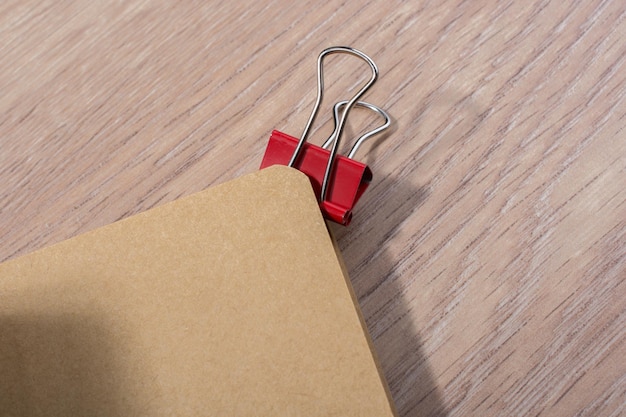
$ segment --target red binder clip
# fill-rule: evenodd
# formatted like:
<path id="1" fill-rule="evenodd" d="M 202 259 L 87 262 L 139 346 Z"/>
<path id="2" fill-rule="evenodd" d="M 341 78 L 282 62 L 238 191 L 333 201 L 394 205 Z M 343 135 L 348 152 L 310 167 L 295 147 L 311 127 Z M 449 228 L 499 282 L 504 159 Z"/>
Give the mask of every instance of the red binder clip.
<path id="1" fill-rule="evenodd" d="M 335 133 L 321 147 L 304 142 L 298 169 L 309 176 L 315 193 L 320 201 L 320 207 L 326 218 L 343 225 L 348 225 L 352 215 L 352 209 L 366 189 L 372 179 L 372 173 L 367 165 L 352 159 L 364 141 L 388 128 L 390 124 L 390 117 L 381 109 L 368 103 L 356 102 L 356 106 L 367 108 L 379 113 L 384 119 L 384 124 L 362 135 L 355 143 L 347 156 L 337 155 L 335 159 L 333 178 L 328 187 L 326 199 L 321 200 L 321 192 L 324 179 L 325 169 L 331 153 L 327 148 L 335 141 Z M 298 139 L 276 130 L 271 135 L 260 169 L 276 164 L 287 165 L 291 158 L 298 143 Z M 339 109 L 347 104 L 347 100 L 334 105 L 335 124 L 337 124 Z"/>
<path id="2" fill-rule="evenodd" d="M 372 178 L 372 172 L 366 165 L 352 159 L 359 147 L 364 141 L 387 128 L 391 122 L 388 116 L 382 109 L 367 103 L 357 101 L 377 79 L 378 69 L 372 60 L 360 51 L 347 47 L 334 47 L 323 50 L 318 59 L 318 86 L 316 103 L 300 139 L 278 131 L 272 132 L 260 169 L 278 164 L 294 167 L 308 175 L 325 217 L 342 225 L 348 225 L 352 217 L 352 209 L 367 187 Z M 325 56 L 334 53 L 347 53 L 358 57 L 366 61 L 372 70 L 372 77 L 350 100 L 337 103 L 334 107 L 335 130 L 325 144 L 321 147 L 306 142 L 310 128 L 317 115 L 323 96 L 323 60 Z M 385 124 L 365 134 L 358 139 L 347 157 L 336 154 L 349 111 L 356 105 L 374 110 L 385 118 Z M 339 117 L 339 111 L 343 106 L 343 111 Z"/>

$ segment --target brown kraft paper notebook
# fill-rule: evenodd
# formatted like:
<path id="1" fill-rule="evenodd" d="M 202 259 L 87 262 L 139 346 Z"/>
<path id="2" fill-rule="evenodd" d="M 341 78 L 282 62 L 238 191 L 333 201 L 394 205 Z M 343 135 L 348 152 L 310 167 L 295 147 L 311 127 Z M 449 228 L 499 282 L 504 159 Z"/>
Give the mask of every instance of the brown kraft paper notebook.
<path id="1" fill-rule="evenodd" d="M 0 416 L 169 416 L 173 415 L 258 416 L 394 416 L 393 406 L 377 364 L 348 279 L 326 227 L 307 177 L 294 169 L 278 166 L 265 169 L 79 236 L 0 265 Z"/>

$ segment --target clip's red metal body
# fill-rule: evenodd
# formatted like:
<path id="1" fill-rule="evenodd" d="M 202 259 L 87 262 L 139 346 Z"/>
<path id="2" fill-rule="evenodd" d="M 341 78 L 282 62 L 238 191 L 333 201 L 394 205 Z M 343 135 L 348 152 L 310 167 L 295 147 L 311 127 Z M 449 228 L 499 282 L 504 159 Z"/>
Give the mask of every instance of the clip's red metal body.
<path id="1" fill-rule="evenodd" d="M 352 209 L 367 187 L 372 179 L 372 172 L 366 165 L 341 155 L 336 155 L 334 166 L 325 201 L 320 201 L 320 208 L 326 218 L 343 225 L 348 225 L 352 217 Z M 319 202 L 326 167 L 330 156 L 330 151 L 315 145 L 305 142 L 295 167 L 310 178 L 315 193 Z M 299 141 L 298 139 L 274 129 L 271 135 L 260 168 L 262 169 L 274 165 L 288 165 Z"/>

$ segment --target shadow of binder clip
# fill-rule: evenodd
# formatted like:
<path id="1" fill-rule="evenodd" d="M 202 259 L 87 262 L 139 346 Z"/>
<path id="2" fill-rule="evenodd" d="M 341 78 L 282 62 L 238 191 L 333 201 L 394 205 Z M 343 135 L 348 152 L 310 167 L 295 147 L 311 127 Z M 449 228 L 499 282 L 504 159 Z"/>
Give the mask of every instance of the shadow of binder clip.
<path id="1" fill-rule="evenodd" d="M 309 177 L 323 213 L 326 218 L 342 225 L 348 225 L 352 218 L 352 209 L 366 189 L 372 179 L 372 173 L 367 165 L 352 159 L 363 142 L 388 128 L 390 124 L 390 119 L 386 112 L 376 106 L 358 100 L 378 78 L 378 70 L 375 64 L 368 56 L 357 50 L 347 47 L 332 47 L 324 50 L 318 58 L 317 100 L 300 139 L 291 136 L 276 130 L 272 131 L 260 168 L 262 169 L 274 165 L 287 165 L 298 169 Z M 323 96 L 323 61 L 326 56 L 335 53 L 347 53 L 363 59 L 371 68 L 373 77 L 349 100 L 336 103 L 333 108 L 335 128 L 332 134 L 321 147 L 311 144 L 306 141 L 311 127 L 317 115 Z M 349 111 L 356 106 L 374 111 L 384 118 L 383 124 L 359 137 L 347 156 L 338 155 L 337 151 L 343 132 Z"/>

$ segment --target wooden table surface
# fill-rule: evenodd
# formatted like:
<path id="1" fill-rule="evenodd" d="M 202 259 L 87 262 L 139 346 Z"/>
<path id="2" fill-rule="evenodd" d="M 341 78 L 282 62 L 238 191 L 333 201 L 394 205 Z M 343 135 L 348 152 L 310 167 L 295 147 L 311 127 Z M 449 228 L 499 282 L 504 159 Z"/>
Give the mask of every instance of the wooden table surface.
<path id="1" fill-rule="evenodd" d="M 620 0 L 544 1 L 435 1 L 303 2 L 296 4 L 267 0 L 257 2 L 61 1 L 11 0 L 0 2 L 0 260 L 12 258 L 258 169 L 269 134 L 273 128 L 299 136 L 315 101 L 316 57 L 326 46 L 350 45 L 370 55 L 380 67 L 380 79 L 363 99 L 387 109 L 394 121 L 390 133 L 364 146 L 357 157 L 371 165 L 375 179 L 357 207 L 351 227 L 334 229 L 400 416 L 626 416 L 626 4 Z M 331 57 L 326 67 L 327 98 L 310 141 L 320 144 L 331 130 L 330 105 L 347 97 L 368 71 L 353 58 Z M 365 110 L 352 112 L 344 145 L 376 119 Z"/>

